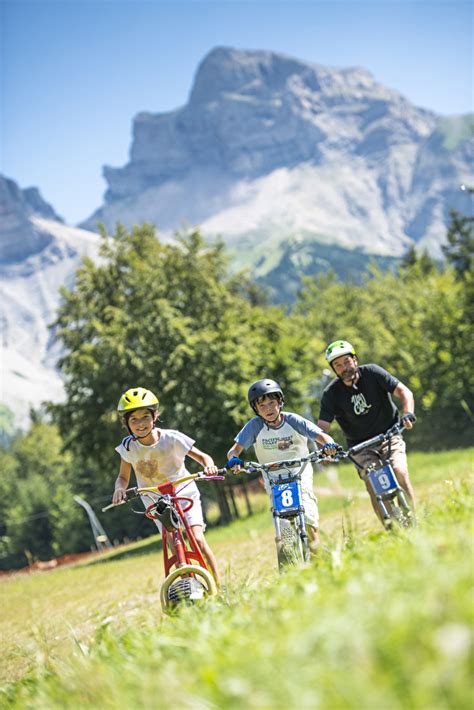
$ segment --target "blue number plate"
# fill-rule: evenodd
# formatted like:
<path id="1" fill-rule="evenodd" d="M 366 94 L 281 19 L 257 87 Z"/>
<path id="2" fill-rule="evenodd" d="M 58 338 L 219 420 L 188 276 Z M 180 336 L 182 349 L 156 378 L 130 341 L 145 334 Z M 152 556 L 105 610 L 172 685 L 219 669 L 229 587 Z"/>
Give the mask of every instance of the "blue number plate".
<path id="1" fill-rule="evenodd" d="M 374 490 L 377 495 L 383 495 L 399 488 L 393 469 L 390 465 L 387 465 L 382 468 L 369 473 L 369 477 L 371 481 Z"/>
<path id="2" fill-rule="evenodd" d="M 272 487 L 273 501 L 273 506 L 276 511 L 281 512 L 289 511 L 294 509 L 298 510 L 301 505 L 298 484 L 295 480 L 294 482 L 279 484 L 274 484 Z"/>

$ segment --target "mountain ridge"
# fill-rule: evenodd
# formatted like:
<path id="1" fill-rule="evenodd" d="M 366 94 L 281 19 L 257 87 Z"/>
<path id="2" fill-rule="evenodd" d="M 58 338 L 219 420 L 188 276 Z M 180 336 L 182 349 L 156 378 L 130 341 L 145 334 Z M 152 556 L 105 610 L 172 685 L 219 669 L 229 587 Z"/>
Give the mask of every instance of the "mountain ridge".
<path id="1" fill-rule="evenodd" d="M 399 256 L 413 243 L 439 256 L 445 235 L 449 206 L 463 208 L 458 184 L 471 180 L 474 151 L 472 140 L 473 116 L 448 118 L 413 105 L 398 92 L 379 84 L 368 71 L 359 68 L 337 69 L 309 63 L 272 52 L 216 47 L 203 58 L 197 70 L 187 103 L 174 111 L 156 114 L 141 112 L 135 116 L 129 162 L 123 167 L 103 167 L 108 186 L 103 206 L 80 225 L 94 231 L 101 220 L 111 232 L 116 223 L 152 222 L 166 238 L 184 222 L 199 225 L 209 239 L 219 235 L 231 249 L 241 241 L 274 242 L 275 223 L 285 225 L 281 240 L 303 233 L 326 234 L 331 243 L 348 249 L 361 248 L 376 254 Z M 455 122 L 463 124 L 456 141 L 448 140 Z"/>
<path id="2" fill-rule="evenodd" d="M 464 212 L 469 208 L 459 183 L 473 184 L 473 115 L 444 117 L 412 105 L 398 92 L 378 84 L 370 73 L 360 68 L 339 69 L 309 64 L 274 52 L 248 51 L 222 47 L 212 50 L 199 64 L 187 103 L 167 113 L 138 112 L 134 120 L 130 160 L 124 167 L 104 167 L 108 188 L 103 205 L 77 229 L 66 225 L 35 187 L 22 190 L 13 180 L 0 175 L 0 257 L 3 378 L 0 401 L 14 406 L 16 421 L 25 422 L 29 407 L 64 396 L 61 380 L 55 365 L 61 353 L 48 324 L 54 320 L 59 303 L 59 286 L 71 287 L 83 255 L 99 258 L 100 239 L 96 233 L 98 220 L 113 234 L 117 221 L 128 227 L 147 221 L 155 224 L 161 239 L 168 240 L 184 225 L 198 225 L 205 238 L 224 240 L 234 269 L 248 268 L 257 282 L 269 288 L 273 301 L 289 303 L 294 299 L 302 276 L 333 268 L 343 277 L 357 278 L 371 257 L 386 267 L 413 245 L 438 257 L 445 237 L 450 206 Z"/>

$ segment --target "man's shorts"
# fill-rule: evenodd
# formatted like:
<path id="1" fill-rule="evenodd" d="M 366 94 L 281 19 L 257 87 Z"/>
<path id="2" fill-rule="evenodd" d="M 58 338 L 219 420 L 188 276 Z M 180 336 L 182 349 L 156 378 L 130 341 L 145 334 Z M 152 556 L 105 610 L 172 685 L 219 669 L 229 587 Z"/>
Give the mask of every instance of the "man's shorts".
<path id="1" fill-rule="evenodd" d="M 177 493 L 181 496 L 193 499 L 193 506 L 187 511 L 184 514 L 186 520 L 190 526 L 200 525 L 205 529 L 200 493 L 196 484 L 193 480 L 182 484 L 177 487 Z M 149 506 L 151 502 L 150 498 L 147 496 L 140 496 L 145 507 Z M 155 523 L 161 534 L 161 523 L 156 518 L 153 522 Z M 185 507 L 189 505 L 189 501 L 182 501 L 182 507 Z"/>
<path id="2" fill-rule="evenodd" d="M 379 468 L 381 465 L 381 460 L 375 452 L 379 453 L 383 460 L 387 459 L 389 451 L 389 442 L 387 441 L 377 446 L 373 446 L 352 456 L 363 469 L 357 469 L 360 477 L 364 478 L 367 467 L 374 462 Z M 405 441 L 401 435 L 396 435 L 391 438 L 390 445 L 390 462 L 395 471 L 407 471 L 407 462 Z"/>

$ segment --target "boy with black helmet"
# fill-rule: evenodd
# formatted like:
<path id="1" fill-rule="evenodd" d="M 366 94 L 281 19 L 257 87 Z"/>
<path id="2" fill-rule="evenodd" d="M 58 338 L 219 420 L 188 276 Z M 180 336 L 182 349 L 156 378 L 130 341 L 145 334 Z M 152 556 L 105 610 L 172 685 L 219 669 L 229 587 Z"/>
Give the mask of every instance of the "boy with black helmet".
<path id="1" fill-rule="evenodd" d="M 326 352 L 326 359 L 337 376 L 324 390 L 321 401 L 318 426 L 327 433 L 334 418 L 343 431 L 349 447 L 385 432 L 400 420 L 399 412 L 391 396 L 393 394 L 400 399 L 403 411 L 401 419 L 405 428 L 411 429 L 416 420 L 414 413 L 414 398 L 410 389 L 383 368 L 375 364 L 359 365 L 355 349 L 352 344 L 344 340 L 336 340 L 328 345 Z M 391 438 L 390 449 L 390 459 L 400 484 L 410 498 L 414 510 L 415 498 L 408 470 L 405 443 L 401 435 Z M 354 456 L 364 468 L 373 461 L 378 462 L 377 456 L 367 449 Z M 384 456 L 389 452 L 387 442 L 372 448 Z M 380 516 L 372 489 L 366 484 L 375 512 Z"/>
<path id="2" fill-rule="evenodd" d="M 123 500 L 129 483 L 132 467 L 139 487 L 157 486 L 167 482 L 173 482 L 187 475 L 184 457 L 189 456 L 200 464 L 207 475 L 217 474 L 217 469 L 211 456 L 194 447 L 194 440 L 183 433 L 176 430 L 157 428 L 156 423 L 159 411 L 159 400 L 151 391 L 141 387 L 128 389 L 121 397 L 117 409 L 129 433 L 115 449 L 121 456 L 120 470 L 115 485 L 112 501 L 115 505 Z M 193 499 L 193 506 L 184 514 L 193 531 L 197 544 L 208 562 L 215 579 L 219 584 L 219 578 L 216 559 L 204 536 L 205 527 L 198 487 L 193 480 L 176 486 L 178 492 L 185 488 L 185 496 Z M 160 530 L 159 521 L 154 521 Z"/>
<path id="3" fill-rule="evenodd" d="M 322 446 L 324 452 L 330 455 L 336 453 L 336 446 L 332 438 L 312 422 L 294 413 L 282 411 L 284 400 L 283 391 L 276 381 L 266 378 L 254 382 L 248 389 L 248 401 L 256 416 L 247 423 L 234 439 L 235 443 L 227 454 L 230 466 L 234 463 L 234 471 L 239 472 L 241 463 L 239 457 L 242 452 L 253 445 L 259 463 L 268 463 L 279 460 L 299 458 L 309 455 L 308 442 L 316 442 Z M 313 471 L 311 463 L 308 463 L 303 472 L 301 481 L 303 502 L 312 547 L 314 550 L 319 540 L 319 516 L 316 497 L 313 490 Z M 267 494 L 272 495 L 268 477 L 264 473 L 263 481 Z"/>

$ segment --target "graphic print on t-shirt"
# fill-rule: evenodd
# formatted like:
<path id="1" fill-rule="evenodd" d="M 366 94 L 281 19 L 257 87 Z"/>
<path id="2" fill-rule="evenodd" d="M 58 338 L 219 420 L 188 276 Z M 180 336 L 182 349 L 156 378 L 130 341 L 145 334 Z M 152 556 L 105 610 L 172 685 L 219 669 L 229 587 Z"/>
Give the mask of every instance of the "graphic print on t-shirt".
<path id="1" fill-rule="evenodd" d="M 264 450 L 271 450 L 276 448 L 282 451 L 289 449 L 293 443 L 293 438 L 290 434 L 290 436 L 280 437 L 262 437 L 261 441 Z"/>
<path id="2" fill-rule="evenodd" d="M 356 415 L 362 415 L 367 413 L 373 405 L 368 405 L 363 394 L 359 393 L 360 394 L 355 394 L 351 397 L 351 401 L 353 405 L 353 410 Z"/>
<path id="3" fill-rule="evenodd" d="M 151 482 L 163 480 L 163 483 L 166 479 L 164 476 L 160 475 L 159 465 L 157 459 L 150 459 L 148 460 L 144 460 L 138 461 L 135 465 L 136 473 L 141 477 L 146 480 Z"/>

